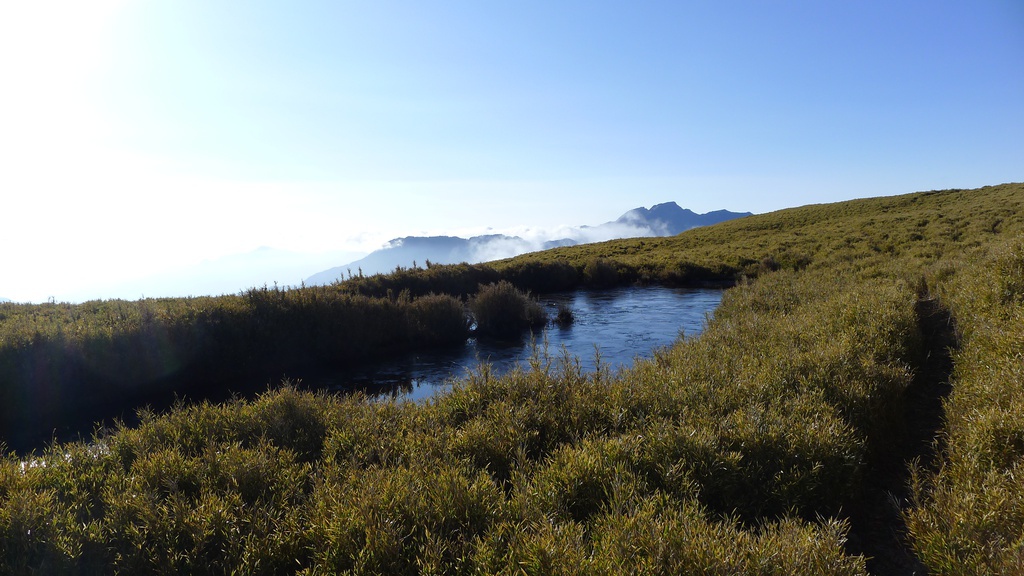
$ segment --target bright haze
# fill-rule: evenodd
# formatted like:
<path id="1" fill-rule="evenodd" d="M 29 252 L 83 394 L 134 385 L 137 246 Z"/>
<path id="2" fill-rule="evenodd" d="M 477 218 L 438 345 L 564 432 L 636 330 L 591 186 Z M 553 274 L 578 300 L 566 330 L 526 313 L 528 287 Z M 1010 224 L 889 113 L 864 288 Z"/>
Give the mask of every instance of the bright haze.
<path id="1" fill-rule="evenodd" d="M 806 2 L 402 1 L 219 2 L 206 0 L 64 1 L 5 2 L 0 10 L 0 297 L 30 302 L 233 293 L 263 283 L 294 284 L 308 275 L 355 259 L 397 236 L 519 233 L 606 222 L 633 208 L 671 201 L 698 212 L 722 209 L 761 212 L 798 205 L 943 188 L 965 188 L 1022 180 L 1024 170 L 1024 4 L 1018 1 Z"/>

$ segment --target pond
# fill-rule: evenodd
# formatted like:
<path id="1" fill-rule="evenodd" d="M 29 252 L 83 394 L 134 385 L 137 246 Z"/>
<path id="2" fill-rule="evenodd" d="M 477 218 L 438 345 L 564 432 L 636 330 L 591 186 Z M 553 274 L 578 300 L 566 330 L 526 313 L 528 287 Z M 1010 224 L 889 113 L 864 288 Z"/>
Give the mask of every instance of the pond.
<path id="1" fill-rule="evenodd" d="M 579 360 L 583 370 L 594 371 L 598 351 L 602 364 L 614 370 L 632 364 L 637 357 L 650 357 L 654 350 L 671 345 L 681 336 L 690 337 L 702 331 L 708 317 L 720 303 L 723 290 L 711 288 L 624 287 L 615 289 L 545 295 L 538 298 L 553 319 L 560 305 L 567 305 L 574 315 L 574 323 L 564 327 L 552 325 L 511 342 L 472 338 L 463 345 L 454 348 L 409 354 L 402 357 L 304 381 L 303 387 L 333 391 L 363 390 L 372 395 L 397 396 L 419 401 L 450 388 L 452 379 L 461 377 L 484 361 L 491 363 L 494 373 L 500 374 L 528 361 L 536 346 L 556 359 L 564 350 Z"/>
<path id="2" fill-rule="evenodd" d="M 595 350 L 599 351 L 602 364 L 612 369 L 630 365 L 638 357 L 650 357 L 654 350 L 673 344 L 682 334 L 688 337 L 701 333 L 708 316 L 720 305 L 722 289 L 676 289 L 660 287 L 627 287 L 600 291 L 587 291 L 541 296 L 539 300 L 553 318 L 560 304 L 568 306 L 575 316 L 575 322 L 567 327 L 550 326 L 512 342 L 473 339 L 453 348 L 410 354 L 344 371 L 283 374 L 304 389 L 346 392 L 358 389 L 379 397 L 399 397 L 422 401 L 451 388 L 451 381 L 477 368 L 481 361 L 491 362 L 493 373 L 501 374 L 530 359 L 535 343 L 556 359 L 565 351 L 579 359 L 582 369 L 589 371 L 595 369 Z M 64 421 L 47 423 L 18 437 L 5 438 L 8 448 L 21 452 L 38 449 L 51 440 L 65 441 L 88 436 L 98 422 L 109 427 L 116 418 L 130 425 L 137 423 L 135 404 L 115 404 L 84 412 Z M 282 381 L 278 379 L 251 379 L 198 386 L 189 393 L 171 393 L 151 396 L 145 403 L 158 413 L 167 410 L 176 400 L 222 402 L 234 397 L 249 398 Z"/>

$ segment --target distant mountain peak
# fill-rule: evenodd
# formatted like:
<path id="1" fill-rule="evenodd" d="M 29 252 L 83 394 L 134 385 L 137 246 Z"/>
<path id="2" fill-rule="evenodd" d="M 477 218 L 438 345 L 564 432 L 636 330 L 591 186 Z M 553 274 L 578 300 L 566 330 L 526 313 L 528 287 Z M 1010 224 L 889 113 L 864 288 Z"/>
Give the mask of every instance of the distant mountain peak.
<path id="1" fill-rule="evenodd" d="M 667 202 L 654 205 L 649 209 L 642 207 L 631 210 L 621 216 L 616 222 L 634 224 L 641 222 L 658 231 L 660 235 L 675 235 L 693 228 L 714 224 L 730 219 L 752 215 L 751 213 L 736 213 L 725 210 L 720 210 L 703 214 L 696 213 L 689 209 L 682 208 L 675 202 Z"/>
<path id="2" fill-rule="evenodd" d="M 682 208 L 675 202 L 673 201 L 653 205 L 650 209 L 651 212 L 671 211 L 693 213 L 691 210 Z"/>

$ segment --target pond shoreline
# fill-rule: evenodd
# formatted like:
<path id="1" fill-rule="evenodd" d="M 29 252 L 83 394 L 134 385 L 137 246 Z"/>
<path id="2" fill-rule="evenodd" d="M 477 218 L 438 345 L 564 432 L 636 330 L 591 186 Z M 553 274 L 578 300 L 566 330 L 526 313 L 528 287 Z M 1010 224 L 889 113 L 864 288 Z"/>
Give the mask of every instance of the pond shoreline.
<path id="1" fill-rule="evenodd" d="M 595 345 L 600 353 L 602 366 L 614 369 L 630 365 L 638 357 L 650 357 L 654 350 L 673 344 L 682 334 L 688 337 L 701 333 L 708 314 L 718 307 L 724 291 L 719 287 L 628 286 L 601 290 L 587 290 L 539 295 L 537 299 L 552 319 L 562 305 L 573 311 L 574 321 L 568 326 L 551 322 L 542 329 L 522 332 L 516 339 L 504 340 L 473 336 L 464 343 L 441 349 L 413 352 L 333 374 L 320 374 L 319 382 L 304 377 L 302 389 L 344 392 L 355 387 L 371 395 L 382 395 L 421 401 L 449 388 L 451 379 L 460 377 L 483 362 L 490 362 L 495 374 L 502 374 L 517 365 L 526 365 L 534 351 L 557 362 L 564 351 L 577 360 L 585 371 L 596 370 Z"/>
<path id="2" fill-rule="evenodd" d="M 290 383 L 301 389 L 334 393 L 361 391 L 370 395 L 399 396 L 413 400 L 422 400 L 448 387 L 448 379 L 464 375 L 484 361 L 500 364 L 499 373 L 511 368 L 509 361 L 525 360 L 532 332 L 524 331 L 520 337 L 510 342 L 472 335 L 461 343 L 370 357 L 336 366 L 314 365 L 284 367 L 242 366 L 230 377 L 209 378 L 183 372 L 171 376 L 147 389 L 136 389 L 128 396 L 94 396 L 76 405 L 76 410 L 58 420 L 36 420 L 34 429 L 21 429 L 2 438 L 7 450 L 22 454 L 40 450 L 53 441 L 87 440 L 97 428 L 114 426 L 117 421 L 131 426 L 138 422 L 136 411 L 143 406 L 158 413 L 169 410 L 175 403 L 224 402 L 236 398 L 251 398 L 271 388 Z M 570 298 L 580 300 L 575 306 L 576 321 L 570 326 L 549 325 L 538 331 L 537 345 L 541 345 L 548 334 L 549 354 L 557 359 L 565 339 L 586 331 L 594 316 L 586 310 L 593 300 L 608 294 L 699 293 L 710 291 L 717 295 L 714 306 L 720 301 L 722 288 L 718 282 L 715 286 L 688 287 L 646 286 L 635 285 L 605 289 L 594 289 L 541 295 L 537 298 L 554 318 L 557 304 Z M 636 355 L 650 354 L 655 348 L 670 344 L 677 338 L 680 329 L 691 335 L 695 326 L 670 325 L 668 336 L 634 352 L 609 354 L 602 345 L 602 354 L 613 369 L 630 363 Z M 572 351 L 586 369 L 593 370 L 594 348 L 585 345 Z M 416 376 L 413 367 L 428 365 L 427 376 Z M 633 334 L 634 339 L 643 344 L 644 334 Z"/>

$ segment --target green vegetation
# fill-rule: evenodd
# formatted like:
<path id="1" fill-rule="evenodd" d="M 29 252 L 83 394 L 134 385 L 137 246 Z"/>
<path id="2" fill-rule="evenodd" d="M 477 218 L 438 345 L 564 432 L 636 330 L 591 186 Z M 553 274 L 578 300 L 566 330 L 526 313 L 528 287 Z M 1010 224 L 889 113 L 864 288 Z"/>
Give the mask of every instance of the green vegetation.
<path id="1" fill-rule="evenodd" d="M 916 505 L 908 518 L 920 555 L 935 573 L 1002 574 L 1020 573 L 1024 567 L 1024 485 L 1021 480 L 1024 469 L 1024 243 L 1018 230 L 1015 241 L 974 250 L 938 269 L 942 282 L 942 299 L 950 303 L 960 337 L 960 350 L 954 355 L 955 365 L 953 391 L 946 405 L 946 427 L 944 431 L 941 469 L 918 470 L 915 485 Z"/>
<path id="2" fill-rule="evenodd" d="M 394 574 L 870 574 L 898 542 L 872 543 L 871 533 L 900 534 L 900 526 L 876 526 L 861 510 L 913 488 L 901 511 L 916 554 L 932 574 L 995 574 L 1021 571 L 1024 524 L 1024 386 L 1024 184 L 965 191 L 943 191 L 798 208 L 694 230 L 672 238 L 644 238 L 553 250 L 487 265 L 439 266 L 347 281 L 325 289 L 269 290 L 231 298 L 25 307 L 2 305 L 2 375 L 66 370 L 62 357 L 93 358 L 113 343 L 136 356 L 122 374 L 126 382 L 162 364 L 139 343 L 158 336 L 213 364 L 212 346 L 228 360 L 213 367 L 227 373 L 231 361 L 276 353 L 287 359 L 366 349 L 364 329 L 394 346 L 468 330 L 461 297 L 506 294 L 623 282 L 736 282 L 703 333 L 619 372 L 582 372 L 574 358 L 538 352 L 527 367 L 496 378 L 485 363 L 446 394 L 425 404 L 305 393 L 286 385 L 252 400 L 178 406 L 164 415 L 142 411 L 140 425 L 98 431 L 92 442 L 57 443 L 36 454 L 0 460 L 0 573 Z M 934 420 L 945 428 L 916 430 L 921 396 L 938 401 L 948 377 L 929 363 L 942 353 L 926 328 L 932 308 L 951 312 L 959 347 L 953 352 L 952 389 Z M 356 312 L 324 319 L 299 314 L 313 296 L 342 310 L 372 310 L 386 321 L 363 321 Z M 918 461 L 913 474 L 902 472 L 916 454 L 900 439 L 942 439 Z M 880 463 L 893 460 L 899 486 L 876 486 Z M 201 340 L 202 331 L 239 327 L 252 329 L 212 339 Z M 103 325 L 100 310 L 122 314 Z"/>
<path id="3" fill-rule="evenodd" d="M 530 297 L 529 293 L 523 293 L 506 280 L 493 284 L 481 286 L 478 292 L 470 301 L 469 305 L 477 324 L 477 331 L 482 334 L 500 337 L 506 337 L 518 334 L 527 328 L 544 326 L 547 322 L 546 314 L 538 302 Z"/>
<path id="4" fill-rule="evenodd" d="M 0 432 L 9 444 L 22 445 L 41 432 L 45 434 L 80 412 L 93 413 L 106 405 L 149 403 L 161 393 L 210 394 L 210 388 L 240 387 L 248 380 L 265 383 L 267 378 L 310 367 L 335 367 L 418 348 L 442 346 L 464 341 L 470 331 L 463 302 L 454 296 L 430 294 L 413 299 L 407 292 L 370 298 L 327 288 L 280 289 L 263 287 L 234 296 L 127 301 L 95 301 L 82 304 L 0 305 Z"/>

